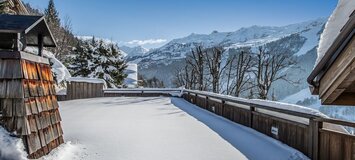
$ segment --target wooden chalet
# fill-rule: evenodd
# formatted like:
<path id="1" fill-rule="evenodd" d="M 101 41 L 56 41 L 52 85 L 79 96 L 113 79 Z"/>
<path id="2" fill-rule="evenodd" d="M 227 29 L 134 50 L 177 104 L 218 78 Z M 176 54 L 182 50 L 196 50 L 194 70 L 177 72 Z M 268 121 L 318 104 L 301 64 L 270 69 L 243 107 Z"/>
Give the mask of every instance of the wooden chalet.
<path id="1" fill-rule="evenodd" d="M 308 82 L 311 86 L 311 93 L 320 97 L 322 104 L 329 105 L 355 105 L 355 39 L 354 35 L 355 31 L 355 11 L 350 16 L 348 21 L 342 29 L 340 33 L 333 43 L 329 48 L 322 59 L 316 66 L 308 78 Z"/>
<path id="2" fill-rule="evenodd" d="M 61 118 L 59 113 L 57 99 L 55 94 L 54 81 L 51 70 L 49 60 L 42 56 L 43 47 L 57 47 L 50 30 L 45 21 L 44 17 L 40 16 L 6 15 L 0 15 L 0 124 L 10 132 L 14 133 L 23 140 L 29 158 L 38 158 L 49 153 L 53 149 L 63 143 L 63 133 L 61 125 Z M 28 46 L 33 46 L 38 48 L 38 53 L 28 53 L 23 50 Z"/>

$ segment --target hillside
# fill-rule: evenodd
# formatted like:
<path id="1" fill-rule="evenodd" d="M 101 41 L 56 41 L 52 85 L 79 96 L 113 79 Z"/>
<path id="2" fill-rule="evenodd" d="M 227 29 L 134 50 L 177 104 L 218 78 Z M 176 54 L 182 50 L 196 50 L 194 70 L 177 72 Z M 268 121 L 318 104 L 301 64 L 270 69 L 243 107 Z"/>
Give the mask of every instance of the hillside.
<path id="1" fill-rule="evenodd" d="M 154 76 L 164 81 L 165 84 L 169 87 L 174 87 L 172 81 L 175 71 L 184 65 L 184 59 L 189 51 L 199 45 L 203 45 L 204 47 L 221 46 L 225 48 L 231 54 L 239 48 L 246 47 L 256 47 L 264 44 L 269 50 L 277 51 L 281 54 L 285 52 L 293 54 L 298 61 L 299 70 L 289 69 L 289 78 L 294 79 L 298 78 L 302 82 L 298 85 L 294 86 L 284 82 L 277 82 L 276 86 L 283 86 L 274 88 L 277 98 L 281 99 L 288 95 L 295 93 L 307 86 L 305 79 L 314 65 L 316 58 L 316 48 L 318 44 L 320 35 L 322 32 L 326 19 L 321 18 L 314 20 L 280 27 L 262 26 L 253 26 L 245 28 L 242 28 L 234 32 L 222 32 L 214 31 L 210 34 L 192 34 L 186 37 L 173 40 L 161 47 L 150 51 L 141 55 L 127 58 L 127 60 L 139 64 L 139 73 L 149 78 Z M 289 88 L 286 90 L 283 88 Z"/>

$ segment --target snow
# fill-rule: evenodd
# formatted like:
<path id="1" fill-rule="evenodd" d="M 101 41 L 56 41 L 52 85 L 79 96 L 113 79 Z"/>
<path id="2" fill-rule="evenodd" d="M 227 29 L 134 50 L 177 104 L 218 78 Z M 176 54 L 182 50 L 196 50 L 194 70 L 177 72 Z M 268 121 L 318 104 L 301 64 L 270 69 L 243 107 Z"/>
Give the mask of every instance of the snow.
<path id="1" fill-rule="evenodd" d="M 285 98 L 281 101 L 283 102 L 292 104 L 296 104 L 299 100 L 301 100 L 311 97 L 311 92 L 310 94 L 309 88 L 306 88 L 302 90 Z"/>
<path id="2" fill-rule="evenodd" d="M 305 54 L 317 46 L 319 42 L 319 34 L 318 34 L 321 30 L 321 26 L 319 26 L 319 28 L 316 27 L 304 32 L 300 34 L 301 36 L 306 38 L 306 40 L 302 47 L 298 52 L 293 55 L 297 56 L 300 56 Z"/>
<path id="3" fill-rule="evenodd" d="M 137 87 L 138 83 L 138 65 L 133 63 L 129 63 L 128 62 L 127 67 L 124 72 L 126 72 L 124 73 L 128 75 L 127 76 L 124 80 L 124 84 L 129 88 L 133 88 Z"/>
<path id="4" fill-rule="evenodd" d="M 50 152 L 49 154 L 37 160 L 78 160 L 85 159 L 86 155 L 87 155 L 85 152 L 85 147 L 79 144 L 74 144 L 70 141 L 68 141 Z"/>
<path id="5" fill-rule="evenodd" d="M 324 56 L 327 51 L 338 36 L 339 35 L 341 30 L 346 23 L 349 19 L 349 17 L 354 10 L 355 8 L 355 1 L 353 0 L 339 0 L 337 7 L 335 9 L 332 14 L 329 18 L 321 37 L 318 50 L 318 57 L 316 63 L 317 64 L 319 63 Z"/>
<path id="6" fill-rule="evenodd" d="M 150 49 L 147 49 L 141 46 L 130 47 L 126 46 L 120 46 L 119 48 L 124 52 L 126 53 L 126 56 L 124 57 L 129 58 L 138 56 L 142 56 L 150 51 L 148 50 Z"/>
<path id="7" fill-rule="evenodd" d="M 192 91 L 193 92 L 202 94 L 218 98 L 229 99 L 227 100 L 243 102 L 248 104 L 252 104 L 263 105 L 263 106 L 273 108 L 287 110 L 296 112 L 301 113 L 324 117 L 325 115 L 318 111 L 317 110 L 302 106 L 298 105 L 285 103 L 281 102 L 265 100 L 255 99 L 248 99 L 226 95 L 218 94 L 209 92 L 199 91 Z M 191 91 L 192 90 L 189 90 L 187 91 Z"/>
<path id="8" fill-rule="evenodd" d="M 123 159 L 127 160 L 154 159 L 161 160 L 165 159 L 174 160 L 192 160 L 199 159 L 210 160 L 221 159 L 226 160 L 231 159 L 309 159 L 301 153 L 291 148 L 284 144 L 246 127 L 234 123 L 228 120 L 201 109 L 180 98 L 156 97 L 119 97 L 115 98 L 101 98 L 60 102 L 60 110 L 63 121 L 63 126 L 66 141 L 76 142 L 82 146 L 83 151 L 78 153 L 86 153 L 80 158 L 89 160 L 94 159 L 118 160 Z"/>
<path id="9" fill-rule="evenodd" d="M 59 83 L 63 82 L 63 81 L 71 76 L 69 72 L 65 66 L 57 59 L 55 57 L 53 53 L 49 51 L 45 50 L 43 50 L 43 56 L 49 59 L 52 64 L 52 71 L 56 76 L 56 81 Z M 35 47 L 26 47 L 25 50 L 27 52 L 38 55 L 38 49 Z"/>
<path id="10" fill-rule="evenodd" d="M 102 79 L 97 78 L 93 78 L 77 77 L 69 77 L 71 78 L 67 78 L 66 81 L 71 82 L 80 82 L 95 83 L 100 83 L 105 84 L 106 82 Z"/>
<path id="11" fill-rule="evenodd" d="M 21 139 L 20 138 L 12 137 L 10 133 L 0 126 L 0 159 L 3 160 L 26 160 L 27 154 L 25 151 L 24 146 Z"/>

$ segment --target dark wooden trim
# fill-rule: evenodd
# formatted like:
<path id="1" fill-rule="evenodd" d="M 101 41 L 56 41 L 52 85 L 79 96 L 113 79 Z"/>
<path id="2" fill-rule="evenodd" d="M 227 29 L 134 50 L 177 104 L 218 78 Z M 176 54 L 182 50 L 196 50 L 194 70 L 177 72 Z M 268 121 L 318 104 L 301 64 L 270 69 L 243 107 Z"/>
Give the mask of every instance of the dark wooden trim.
<path id="1" fill-rule="evenodd" d="M 354 139 L 355 141 L 355 135 L 352 135 L 344 133 L 341 132 L 328 129 L 323 128 L 318 130 L 320 131 L 318 132 L 323 133 L 332 133 L 343 137 L 350 138 Z"/>
<path id="2" fill-rule="evenodd" d="M 354 127 L 355 129 L 355 123 L 353 122 L 336 119 L 330 118 L 318 118 L 316 119 L 315 120 L 315 121 L 322 122 L 330 123 L 340 125 L 351 127 Z"/>
<path id="3" fill-rule="evenodd" d="M 355 104 L 355 93 L 351 93 L 343 92 L 336 100 L 332 102 L 332 105 L 348 105 L 350 106 Z"/>
<path id="4" fill-rule="evenodd" d="M 25 52 L 21 51 L 0 51 L 0 59 L 22 59 L 37 63 L 45 64 L 49 65 L 49 59 Z"/>

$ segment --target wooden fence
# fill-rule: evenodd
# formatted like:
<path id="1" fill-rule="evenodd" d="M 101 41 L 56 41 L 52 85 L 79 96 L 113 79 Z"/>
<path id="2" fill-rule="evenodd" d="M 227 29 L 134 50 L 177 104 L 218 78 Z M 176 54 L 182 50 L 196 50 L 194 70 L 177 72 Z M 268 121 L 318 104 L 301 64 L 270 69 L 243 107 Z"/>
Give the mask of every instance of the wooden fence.
<path id="1" fill-rule="evenodd" d="M 104 84 L 102 83 L 96 83 L 84 82 L 80 82 L 70 81 L 72 82 L 67 82 L 67 88 L 66 95 L 57 95 L 59 101 L 72 100 L 79 99 L 94 98 L 99 97 L 103 97 L 104 95 L 103 91 L 104 87 Z"/>
<path id="2" fill-rule="evenodd" d="M 237 100 L 234 98 L 228 98 L 218 95 L 195 91 L 185 90 L 183 96 L 184 99 L 200 107 L 230 120 L 234 122 L 256 130 L 268 136 L 278 140 L 300 151 L 312 159 L 317 160 L 355 160 L 355 136 L 337 130 L 326 128 L 325 125 L 334 127 L 339 129 L 342 126 L 355 127 L 355 123 L 321 117 L 313 114 L 302 113 L 295 111 L 277 108 L 270 106 L 262 105 L 258 103 L 247 102 L 246 100 Z"/>

